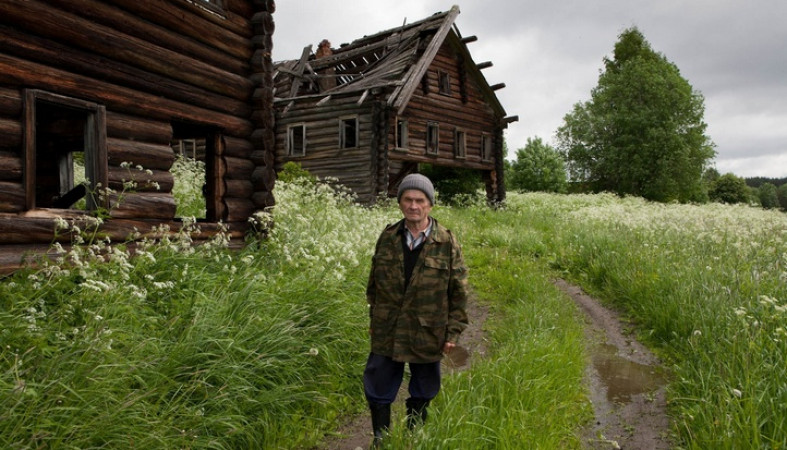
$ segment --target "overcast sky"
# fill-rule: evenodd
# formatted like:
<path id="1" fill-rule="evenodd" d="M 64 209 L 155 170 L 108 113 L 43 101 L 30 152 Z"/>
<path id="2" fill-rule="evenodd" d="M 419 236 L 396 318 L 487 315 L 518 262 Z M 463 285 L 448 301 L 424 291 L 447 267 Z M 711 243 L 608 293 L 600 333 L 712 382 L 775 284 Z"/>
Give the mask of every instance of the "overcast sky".
<path id="1" fill-rule="evenodd" d="M 305 46 L 328 39 L 334 48 L 361 37 L 419 20 L 458 5 L 461 11 L 455 23 L 462 36 L 478 36 L 478 41 L 468 44 L 475 63 L 490 61 L 495 65 L 482 71 L 489 84 L 505 83 L 507 87 L 496 92 L 507 114 L 520 117 L 506 132 L 510 159 L 529 137 L 539 137 L 554 145 L 554 133 L 575 103 L 589 100 L 591 88 L 596 87 L 604 56 L 610 56 L 621 32 L 636 25 L 654 49 L 676 64 L 684 78 L 704 96 L 707 133 L 716 145 L 715 167 L 723 174 L 729 172 L 742 177 L 787 177 L 787 0 L 484 0 L 444 1 L 430 0 L 278 0 L 275 15 L 274 60 L 297 59 Z"/>

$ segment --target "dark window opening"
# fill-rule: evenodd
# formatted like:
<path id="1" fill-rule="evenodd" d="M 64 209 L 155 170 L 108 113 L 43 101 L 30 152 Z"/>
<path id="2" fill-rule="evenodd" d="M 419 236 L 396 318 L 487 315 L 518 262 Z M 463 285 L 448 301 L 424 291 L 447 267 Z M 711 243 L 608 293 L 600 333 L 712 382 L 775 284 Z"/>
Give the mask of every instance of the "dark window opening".
<path id="1" fill-rule="evenodd" d="M 406 149 L 408 146 L 408 121 L 400 119 L 397 120 L 396 135 L 396 148 L 402 149 Z"/>
<path id="2" fill-rule="evenodd" d="M 349 118 L 341 119 L 340 130 L 341 135 L 340 138 L 340 148 L 344 149 L 349 148 L 354 148 L 358 147 L 358 119 L 355 117 Z"/>
<path id="3" fill-rule="evenodd" d="M 426 153 L 436 155 L 438 154 L 439 144 L 439 127 L 437 123 L 432 122 L 427 124 L 426 147 Z"/>
<path id="4" fill-rule="evenodd" d="M 306 127 L 303 125 L 293 125 L 288 128 L 288 140 L 287 138 L 288 152 L 289 156 L 306 156 Z"/>
<path id="5" fill-rule="evenodd" d="M 217 166 L 218 154 L 217 146 L 220 145 L 220 136 L 215 130 L 205 127 L 182 123 L 173 123 L 173 138 L 171 146 L 175 155 L 175 161 L 171 170 L 174 180 L 172 193 L 176 203 L 176 218 L 187 218 L 192 217 L 201 221 L 215 222 L 219 220 L 220 213 L 219 209 L 220 197 L 219 189 L 221 182 Z"/>
<path id="6" fill-rule="evenodd" d="M 450 95 L 452 91 L 451 92 L 450 75 L 446 72 L 440 71 L 438 74 L 438 84 L 439 82 L 438 90 L 440 94 L 446 95 Z"/>
<path id="7" fill-rule="evenodd" d="M 25 143 L 25 188 L 27 209 L 44 208 L 94 210 L 104 205 L 105 195 L 100 195 L 99 189 L 105 189 L 107 181 L 105 110 L 103 106 L 42 91 L 30 90 L 26 92 L 25 123 L 32 137 Z"/>
<path id="8" fill-rule="evenodd" d="M 484 134 L 482 137 L 482 145 L 481 151 L 483 161 L 488 161 L 492 159 L 492 138 L 488 135 Z"/>
<path id="9" fill-rule="evenodd" d="M 454 153 L 456 158 L 466 158 L 466 132 L 457 129 L 455 133 Z"/>

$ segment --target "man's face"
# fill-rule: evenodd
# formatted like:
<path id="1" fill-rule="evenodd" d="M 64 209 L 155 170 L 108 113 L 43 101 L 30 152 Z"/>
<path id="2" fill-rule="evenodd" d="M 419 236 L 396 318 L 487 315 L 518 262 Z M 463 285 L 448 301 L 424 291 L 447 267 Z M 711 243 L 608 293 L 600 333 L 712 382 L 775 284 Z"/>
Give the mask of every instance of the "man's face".
<path id="1" fill-rule="evenodd" d="M 413 223 L 421 223 L 426 220 L 431 211 L 432 207 L 428 198 L 422 191 L 415 189 L 410 189 L 405 191 L 404 191 L 399 202 L 399 206 L 406 220 Z"/>

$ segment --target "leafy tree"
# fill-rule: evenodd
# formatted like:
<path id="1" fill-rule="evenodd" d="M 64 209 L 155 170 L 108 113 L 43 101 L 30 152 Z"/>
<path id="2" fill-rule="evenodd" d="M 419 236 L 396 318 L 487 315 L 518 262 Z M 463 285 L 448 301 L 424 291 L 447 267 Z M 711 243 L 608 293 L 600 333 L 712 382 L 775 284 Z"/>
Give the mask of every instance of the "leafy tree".
<path id="1" fill-rule="evenodd" d="M 630 28 L 623 32 L 615 46 L 613 59 L 604 58 L 605 69 L 599 77 L 598 85 L 591 91 L 591 100 L 577 104 L 564 118 L 564 123 L 558 130 L 558 148 L 565 157 L 572 180 L 586 184 L 590 190 L 641 196 L 656 201 L 701 201 L 705 191 L 702 181 L 703 171 L 715 155 L 714 144 L 705 134 L 707 126 L 703 121 L 704 99 L 681 75 L 679 69 L 663 55 L 653 51 L 638 28 Z"/>
<path id="2" fill-rule="evenodd" d="M 763 208 L 770 209 L 779 208 L 779 201 L 777 193 L 777 189 L 775 185 L 771 183 L 766 182 L 759 187 L 758 194 L 760 203 Z"/>
<path id="3" fill-rule="evenodd" d="M 567 183 L 564 159 L 552 146 L 543 142 L 540 137 L 527 138 L 527 143 L 525 147 L 517 150 L 516 160 L 512 165 L 507 180 L 507 184 L 510 188 L 525 191 L 565 192 Z"/>
<path id="4" fill-rule="evenodd" d="M 709 196 L 711 200 L 724 203 L 748 203 L 749 199 L 749 189 L 743 178 L 738 177 L 731 173 L 727 173 L 718 178 L 713 184 L 709 192 Z"/>
<path id="5" fill-rule="evenodd" d="M 777 195 L 779 202 L 779 204 L 782 209 L 787 211 L 787 184 L 783 184 L 777 188 Z"/>

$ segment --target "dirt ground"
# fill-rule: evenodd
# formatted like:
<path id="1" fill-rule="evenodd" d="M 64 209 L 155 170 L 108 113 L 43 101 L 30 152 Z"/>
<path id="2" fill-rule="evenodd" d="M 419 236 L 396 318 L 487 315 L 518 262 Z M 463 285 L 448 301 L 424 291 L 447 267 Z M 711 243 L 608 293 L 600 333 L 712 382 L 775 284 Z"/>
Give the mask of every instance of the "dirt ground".
<path id="1" fill-rule="evenodd" d="M 586 449 L 638 449 L 658 450 L 671 448 L 669 437 L 669 422 L 666 412 L 665 374 L 657 358 L 629 334 L 617 314 L 586 294 L 578 287 L 557 279 L 554 284 L 572 299 L 586 315 L 586 329 L 589 360 L 585 378 L 596 419 L 585 429 L 582 437 Z M 489 311 L 483 306 L 472 302 L 468 306 L 468 314 L 471 320 L 461 339 L 460 345 L 443 363 L 444 374 L 449 375 L 454 371 L 469 369 L 474 361 L 486 357 L 487 343 L 483 327 Z M 349 418 L 335 436 L 329 438 L 318 448 L 322 450 L 350 450 L 367 449 L 371 440 L 371 425 L 368 413 Z M 403 385 L 396 402 L 403 402 L 407 395 Z"/>

